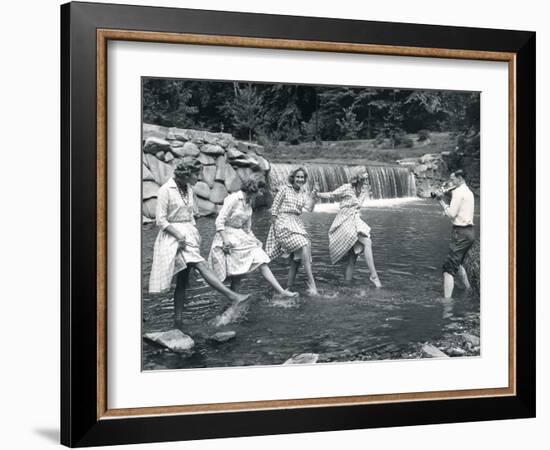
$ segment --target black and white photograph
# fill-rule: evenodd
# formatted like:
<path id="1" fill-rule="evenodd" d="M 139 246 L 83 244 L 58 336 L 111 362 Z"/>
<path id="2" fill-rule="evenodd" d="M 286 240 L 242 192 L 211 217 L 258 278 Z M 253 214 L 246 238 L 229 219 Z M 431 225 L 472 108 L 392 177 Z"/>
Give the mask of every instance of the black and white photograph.
<path id="1" fill-rule="evenodd" d="M 142 367 L 143 371 L 223 367 L 339 363 L 430 358 L 478 357 L 481 353 L 480 330 L 480 92 L 419 90 L 390 87 L 336 86 L 142 77 Z"/>

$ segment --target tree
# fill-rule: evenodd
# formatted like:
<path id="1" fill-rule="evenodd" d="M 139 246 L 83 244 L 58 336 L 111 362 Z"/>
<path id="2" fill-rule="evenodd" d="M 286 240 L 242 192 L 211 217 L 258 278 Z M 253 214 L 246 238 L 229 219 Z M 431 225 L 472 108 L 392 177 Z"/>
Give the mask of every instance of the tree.
<path id="1" fill-rule="evenodd" d="M 221 107 L 222 111 L 230 120 L 236 130 L 245 130 L 248 135 L 248 140 L 252 141 L 253 134 L 262 126 L 264 119 L 264 102 L 262 94 L 258 92 L 257 88 L 248 82 L 244 87 L 240 87 L 238 82 L 233 83 L 234 92 L 234 96 L 232 100 L 228 101 Z"/>
<path id="2" fill-rule="evenodd" d="M 143 87 L 143 115 L 144 121 L 170 127 L 193 127 L 195 124 L 193 117 L 197 112 L 198 108 L 189 104 L 191 98 L 193 94 L 191 90 L 187 88 L 182 80 L 173 80 L 149 78 L 144 80 Z"/>
<path id="3" fill-rule="evenodd" d="M 341 119 L 337 119 L 336 122 L 341 131 L 344 138 L 349 140 L 356 139 L 359 132 L 363 126 L 363 122 L 358 122 L 356 114 L 353 111 L 353 107 L 343 108 L 343 116 Z"/>

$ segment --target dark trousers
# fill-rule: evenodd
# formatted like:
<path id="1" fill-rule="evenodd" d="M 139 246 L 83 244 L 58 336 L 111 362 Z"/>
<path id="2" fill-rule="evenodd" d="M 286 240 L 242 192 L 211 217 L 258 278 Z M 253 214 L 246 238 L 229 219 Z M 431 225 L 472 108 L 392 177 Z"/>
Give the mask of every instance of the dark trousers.
<path id="1" fill-rule="evenodd" d="M 446 260 L 443 266 L 443 271 L 455 277 L 459 268 L 459 267 L 463 262 L 465 255 L 472 245 L 475 239 L 475 231 L 473 226 L 459 227 L 461 226 L 453 226 L 449 248 L 449 252 Z"/>

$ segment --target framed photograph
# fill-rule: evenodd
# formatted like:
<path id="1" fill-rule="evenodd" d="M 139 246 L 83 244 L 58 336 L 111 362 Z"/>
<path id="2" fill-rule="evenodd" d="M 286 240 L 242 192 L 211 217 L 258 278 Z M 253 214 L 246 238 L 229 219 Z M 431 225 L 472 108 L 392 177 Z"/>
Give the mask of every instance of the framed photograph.
<path id="1" fill-rule="evenodd" d="M 535 192 L 535 33 L 531 32 L 70 2 L 61 7 L 62 215 L 62 355 L 61 442 L 72 447 L 535 417 Z"/>

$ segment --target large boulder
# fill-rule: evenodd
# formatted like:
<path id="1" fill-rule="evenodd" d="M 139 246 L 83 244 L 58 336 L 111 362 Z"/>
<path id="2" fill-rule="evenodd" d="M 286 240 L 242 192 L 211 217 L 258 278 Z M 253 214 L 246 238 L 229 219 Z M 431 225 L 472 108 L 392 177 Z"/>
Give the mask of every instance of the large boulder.
<path id="1" fill-rule="evenodd" d="M 153 175 L 149 169 L 145 164 L 142 164 L 142 180 L 145 181 L 155 181 L 155 179 Z"/>
<path id="2" fill-rule="evenodd" d="M 200 151 L 196 144 L 195 144 L 191 142 L 187 142 L 180 147 L 171 147 L 171 151 L 175 154 L 180 157 L 197 157 L 200 153 Z"/>
<path id="3" fill-rule="evenodd" d="M 152 137 L 147 138 L 143 147 L 143 151 L 146 153 L 156 154 L 160 151 L 165 151 L 170 150 L 170 142 L 164 139 L 152 136 Z"/>
<path id="4" fill-rule="evenodd" d="M 142 202 L 142 215 L 147 218 L 153 220 L 151 219 L 155 219 L 156 214 L 157 198 L 151 198 Z"/>
<path id="5" fill-rule="evenodd" d="M 228 192 L 224 184 L 223 184 L 219 182 L 215 182 L 210 194 L 209 199 L 212 202 L 216 204 L 222 204 L 225 198 L 228 194 Z"/>
<path id="6" fill-rule="evenodd" d="M 245 158 L 245 153 L 244 153 L 236 148 L 235 147 L 231 147 L 227 149 L 227 156 L 229 159 L 244 158 Z"/>
<path id="7" fill-rule="evenodd" d="M 146 200 L 152 198 L 156 198 L 160 187 L 156 182 L 152 181 L 143 181 L 142 186 L 142 196 L 143 200 Z"/>
<path id="8" fill-rule="evenodd" d="M 193 190 L 197 196 L 207 199 L 209 198 L 211 190 L 209 186 L 205 182 L 199 181 L 193 186 Z"/>
<path id="9" fill-rule="evenodd" d="M 230 164 L 226 164 L 225 171 L 225 185 L 229 193 L 235 192 L 241 189 L 241 180 L 236 172 Z"/>
<path id="10" fill-rule="evenodd" d="M 257 144 L 252 143 L 250 142 L 241 141 L 237 142 L 237 148 L 241 151 L 245 153 L 255 153 L 259 155 L 263 155 L 263 147 Z"/>
<path id="11" fill-rule="evenodd" d="M 257 156 L 257 162 L 258 160 L 260 170 L 267 172 L 271 170 L 270 164 L 266 159 L 261 156 Z"/>
<path id="12" fill-rule="evenodd" d="M 218 145 L 210 144 L 206 144 L 201 147 L 200 151 L 205 154 L 210 155 L 216 156 L 219 155 L 223 155 L 225 152 L 224 148 Z"/>
<path id="13" fill-rule="evenodd" d="M 236 172 L 239 178 L 243 181 L 252 177 L 253 176 L 253 172 L 251 168 L 247 167 L 240 167 L 236 169 Z"/>
<path id="14" fill-rule="evenodd" d="M 216 163 L 215 181 L 220 181 L 222 182 L 225 181 L 225 173 L 226 159 L 225 155 L 222 155 L 217 158 Z"/>
<path id="15" fill-rule="evenodd" d="M 207 215 L 216 214 L 218 211 L 215 204 L 208 200 L 198 197 L 197 200 L 197 205 L 199 210 L 199 214 L 205 216 L 203 215 Z"/>
<path id="16" fill-rule="evenodd" d="M 205 154 L 201 152 L 197 159 L 203 165 L 214 165 L 216 162 L 216 160 L 211 156 Z"/>
<path id="17" fill-rule="evenodd" d="M 173 174 L 174 169 L 171 165 L 161 161 L 151 154 L 144 154 L 143 161 L 144 165 L 148 168 L 157 184 L 162 186 Z"/>
<path id="18" fill-rule="evenodd" d="M 201 175 L 202 181 L 203 181 L 208 184 L 208 185 L 211 189 L 213 187 L 217 169 L 217 167 L 213 165 L 209 165 L 207 166 L 203 166 L 202 169 Z"/>

